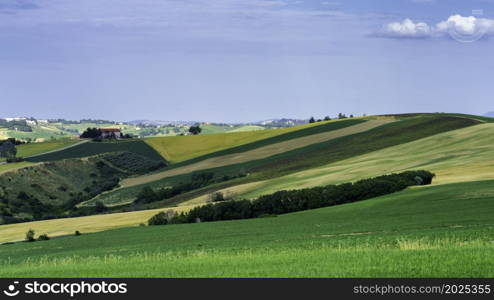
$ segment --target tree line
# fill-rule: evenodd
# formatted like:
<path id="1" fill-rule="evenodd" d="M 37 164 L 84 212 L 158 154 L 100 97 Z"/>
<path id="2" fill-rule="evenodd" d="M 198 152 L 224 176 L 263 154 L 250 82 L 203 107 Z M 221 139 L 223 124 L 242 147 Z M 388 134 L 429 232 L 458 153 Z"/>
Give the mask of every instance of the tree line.
<path id="1" fill-rule="evenodd" d="M 322 119 L 316 119 L 312 116 L 309 120 L 309 123 L 313 123 L 325 121 L 329 121 L 333 119 L 329 116 L 326 116 Z M 345 115 L 347 114 L 339 113 L 337 117 L 334 119 L 341 119 L 352 118 L 355 116 L 352 114 L 348 115 L 350 116 Z"/>
<path id="2" fill-rule="evenodd" d="M 161 213 L 154 216 L 148 221 L 148 225 L 159 225 L 229 220 L 254 218 L 288 213 L 360 201 L 400 191 L 410 186 L 431 184 L 435 174 L 424 170 L 418 170 L 380 176 L 355 182 L 296 190 L 279 191 L 269 195 L 264 195 L 254 200 L 225 201 L 214 204 L 209 204 L 194 208 L 188 212 L 179 214 Z"/>

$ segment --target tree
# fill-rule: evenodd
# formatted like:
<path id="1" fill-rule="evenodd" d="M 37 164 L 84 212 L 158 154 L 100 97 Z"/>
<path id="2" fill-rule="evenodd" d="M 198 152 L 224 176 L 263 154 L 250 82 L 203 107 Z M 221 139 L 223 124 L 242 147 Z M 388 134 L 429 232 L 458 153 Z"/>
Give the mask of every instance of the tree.
<path id="1" fill-rule="evenodd" d="M 0 157 L 3 157 L 9 159 L 15 158 L 17 153 L 17 150 L 14 144 L 9 140 L 4 142 L 0 145 Z"/>
<path id="2" fill-rule="evenodd" d="M 344 119 L 348 117 L 345 115 L 346 114 L 341 113 L 338 114 L 338 119 Z"/>
<path id="3" fill-rule="evenodd" d="M 102 134 L 100 129 L 96 128 L 88 128 L 79 136 L 82 138 L 92 138 L 92 139 L 101 137 Z"/>
<path id="4" fill-rule="evenodd" d="M 95 210 L 97 213 L 101 213 L 106 211 L 107 209 L 107 208 L 101 201 L 97 201 L 95 204 Z"/>
<path id="5" fill-rule="evenodd" d="M 328 121 L 332 119 L 328 116 L 327 115 L 324 119 L 324 121 Z"/>
<path id="6" fill-rule="evenodd" d="M 197 135 L 201 133 L 202 129 L 199 125 L 195 125 L 197 126 L 192 126 L 189 128 L 189 132 L 194 135 Z"/>
<path id="7" fill-rule="evenodd" d="M 159 197 L 155 191 L 150 187 L 146 186 L 138 193 L 137 197 L 137 201 L 141 203 L 150 203 L 159 200 Z"/>
<path id="8" fill-rule="evenodd" d="M 158 225 L 167 225 L 169 221 L 168 219 L 168 215 L 164 212 L 160 212 L 152 217 L 148 220 L 148 224 L 149 226 Z"/>
<path id="9" fill-rule="evenodd" d="M 309 123 L 315 123 L 316 121 L 314 117 L 311 117 L 309 121 Z"/>
<path id="10" fill-rule="evenodd" d="M 35 241 L 34 235 L 35 237 L 35 231 L 31 229 L 29 229 L 26 233 L 26 241 L 31 242 Z"/>

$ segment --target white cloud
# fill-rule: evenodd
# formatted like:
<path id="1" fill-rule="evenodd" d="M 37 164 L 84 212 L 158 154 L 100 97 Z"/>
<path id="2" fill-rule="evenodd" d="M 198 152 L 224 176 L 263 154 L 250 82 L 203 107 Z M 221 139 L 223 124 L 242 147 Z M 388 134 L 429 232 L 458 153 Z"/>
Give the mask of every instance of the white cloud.
<path id="1" fill-rule="evenodd" d="M 402 22 L 397 22 L 391 23 L 385 26 L 382 31 L 381 34 L 385 36 L 392 37 L 420 38 L 428 37 L 431 33 L 431 29 L 429 25 L 425 23 L 421 22 L 415 23 L 410 19 L 406 19 Z"/>
<path id="2" fill-rule="evenodd" d="M 479 39 L 485 36 L 494 35 L 494 19 L 479 18 L 472 16 L 465 17 L 460 15 L 452 15 L 447 20 L 439 22 L 435 25 L 430 25 L 424 22 L 415 22 L 410 19 L 406 19 L 401 22 L 396 22 L 385 25 L 377 35 L 381 37 L 398 38 L 433 38 L 448 37 L 456 39 L 460 39 L 466 41 L 471 41 Z"/>
<path id="3" fill-rule="evenodd" d="M 464 17 L 460 15 L 453 15 L 448 18 L 448 20 L 441 22 L 436 25 L 436 32 L 443 33 L 448 33 L 452 31 L 456 32 L 463 35 L 473 35 L 479 32 L 482 32 L 486 34 L 490 34 L 494 33 L 494 20 L 474 17 L 475 16 Z"/>

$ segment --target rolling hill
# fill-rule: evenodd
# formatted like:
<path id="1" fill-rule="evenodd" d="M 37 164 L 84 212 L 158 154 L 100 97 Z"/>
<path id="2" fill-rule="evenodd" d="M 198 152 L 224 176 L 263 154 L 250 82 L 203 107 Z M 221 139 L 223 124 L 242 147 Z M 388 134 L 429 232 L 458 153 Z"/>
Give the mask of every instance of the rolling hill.
<path id="1" fill-rule="evenodd" d="M 253 197 L 278 190 L 309 187 L 331 183 L 339 183 L 394 172 L 399 172 L 419 168 L 424 168 L 437 174 L 436 183 L 447 183 L 465 181 L 482 180 L 494 178 L 494 123 L 488 123 L 446 132 L 415 141 L 387 148 L 367 154 L 354 157 L 324 166 L 265 181 L 256 185 L 255 190 L 241 195 L 247 197 Z"/>
<path id="2" fill-rule="evenodd" d="M 13 171 L 3 173 L 0 177 L 0 224 L 46 219 L 80 214 L 75 206 L 81 202 L 92 198 L 107 190 L 114 188 L 122 178 L 155 170 L 166 165 L 163 161 L 150 159 L 144 156 L 131 152 L 113 152 L 82 159 L 67 159 L 30 166 Z"/>
<path id="3" fill-rule="evenodd" d="M 125 179 L 122 183 L 122 188 L 101 195 L 97 200 L 106 203 L 129 203 L 144 186 L 163 187 L 169 186 L 191 172 L 206 171 L 229 176 L 246 172 L 249 176 L 216 187 L 216 189 L 229 188 L 222 191 L 230 191 L 241 196 L 247 193 L 258 190 L 257 185 L 264 180 L 273 179 L 299 171 L 308 170 L 345 159 L 416 140 L 455 129 L 472 126 L 480 123 L 476 120 L 447 116 L 428 116 L 407 118 L 399 121 L 392 119 L 376 119 L 333 130 L 283 141 L 277 141 L 266 146 L 260 146 L 261 141 L 236 148 L 215 153 L 171 166 L 163 171 L 147 175 Z M 189 199 L 201 196 L 203 201 L 212 190 L 206 188 L 203 196 L 194 192 Z M 202 201 L 193 200 L 194 204 Z M 188 200 L 183 197 L 179 201 Z M 236 151 L 247 150 L 243 152 Z"/>
<path id="4" fill-rule="evenodd" d="M 94 142 L 90 141 L 85 143 L 81 143 L 75 146 L 64 149 L 60 151 L 51 152 L 30 157 L 25 160 L 30 162 L 40 162 L 53 161 L 72 158 L 81 158 L 104 153 L 124 151 L 131 152 L 141 155 L 153 160 L 164 160 L 161 156 L 144 142 L 142 140 L 132 139 L 130 140 L 123 140 L 103 142 Z"/>
<path id="5" fill-rule="evenodd" d="M 187 161 L 190 163 L 192 159 L 201 160 L 211 157 L 210 153 L 214 156 L 235 152 L 240 152 L 256 148 L 262 146 L 299 137 L 306 136 L 316 133 L 320 133 L 334 129 L 344 128 L 365 120 L 354 120 L 332 121 L 303 125 L 289 128 L 264 130 L 243 131 L 225 134 L 204 135 L 149 138 L 145 141 L 158 151 L 164 157 L 171 162 L 176 163 Z"/>
<path id="6" fill-rule="evenodd" d="M 261 219 L 149 227 L 135 227 L 79 236 L 68 237 L 30 244 L 5 245 L 0 247 L 0 276 L 38 277 L 49 276 L 66 277 L 90 276 L 99 277 L 190 277 L 403 277 L 492 277 L 494 248 L 491 242 L 494 235 L 492 209 L 494 197 L 491 180 L 414 188 L 390 195 L 360 202 Z M 458 265 L 457 261 L 469 261 Z"/>
<path id="7" fill-rule="evenodd" d="M 56 172 L 73 172 L 83 162 L 101 159 L 117 172 L 128 172 L 119 178 L 118 187 L 97 194 L 77 207 L 82 210 L 93 210 L 99 202 L 109 206 L 106 214 L 4 225 L 0 225 L 0 242 L 21 240 L 28 228 L 54 236 L 69 235 L 78 230 L 83 232 L 82 236 L 64 237 L 32 244 L 21 243 L 0 246 L 0 276 L 203 276 L 207 277 L 346 276 L 413 276 L 491 276 L 493 225 L 492 209 L 494 170 L 494 124 L 491 118 L 458 114 L 407 114 L 348 119 L 310 124 L 283 129 L 173 137 L 163 137 L 116 142 L 60 145 L 38 151 L 28 164 L 47 161 L 51 164 L 60 164 Z M 277 216 L 249 220 L 146 227 L 138 226 L 160 211 L 172 210 L 182 212 L 207 202 L 210 194 L 219 191 L 236 199 L 252 198 L 282 190 L 295 189 L 348 182 L 394 172 L 423 169 L 436 173 L 433 186 L 409 188 L 401 192 L 361 202 Z M 194 176 L 210 175 L 215 180 L 184 190 L 176 196 L 144 204 L 132 203 L 145 187 L 155 191 L 190 185 Z M 140 160 L 161 161 L 168 160 L 172 164 L 161 170 L 136 171 L 131 159 L 121 159 L 115 151 L 126 151 Z M 17 182 L 24 180 L 30 184 L 40 181 L 42 186 L 55 186 L 31 174 L 33 169 L 43 170 L 43 164 L 4 173 Z M 27 194 L 35 194 L 35 186 L 26 185 Z M 57 193 L 47 193 L 43 203 L 54 202 L 49 196 Z M 458 268 L 454 261 L 470 261 Z M 21 256 L 12 256 L 21 248 L 25 250 Z M 379 256 L 384 260 L 384 265 L 375 263 Z M 74 168 L 61 166 L 68 163 L 74 164 Z"/>

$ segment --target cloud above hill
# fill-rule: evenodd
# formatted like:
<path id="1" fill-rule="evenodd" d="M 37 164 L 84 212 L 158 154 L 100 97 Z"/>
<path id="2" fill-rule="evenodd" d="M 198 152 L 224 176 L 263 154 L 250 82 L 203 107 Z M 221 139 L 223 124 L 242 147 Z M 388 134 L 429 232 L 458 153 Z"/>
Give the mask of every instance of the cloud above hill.
<path id="1" fill-rule="evenodd" d="M 469 16 L 465 17 L 457 14 L 450 16 L 447 20 L 439 22 L 435 25 L 430 25 L 424 22 L 415 22 L 410 19 L 406 19 L 401 22 L 394 22 L 386 25 L 375 35 L 379 37 L 412 39 L 423 38 L 437 38 L 448 37 L 456 39 L 461 39 L 473 38 L 477 39 L 494 35 L 494 19 L 478 18 L 474 16 Z"/>

